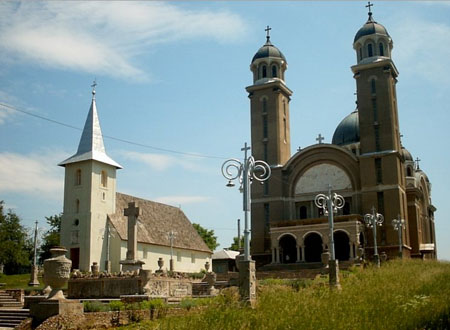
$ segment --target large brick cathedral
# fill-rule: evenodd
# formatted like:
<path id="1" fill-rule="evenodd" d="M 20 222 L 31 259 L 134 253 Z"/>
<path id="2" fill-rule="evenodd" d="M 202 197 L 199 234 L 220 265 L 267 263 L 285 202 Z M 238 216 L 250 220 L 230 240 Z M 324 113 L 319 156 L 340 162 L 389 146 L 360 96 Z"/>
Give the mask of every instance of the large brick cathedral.
<path id="1" fill-rule="evenodd" d="M 272 167 L 272 174 L 266 185 L 252 185 L 252 226 L 251 253 L 258 267 L 267 264 L 306 263 L 320 262 L 322 252 L 328 249 L 329 239 L 329 229 L 327 219 L 321 210 L 315 206 L 314 199 L 317 194 L 326 192 L 328 185 L 345 199 L 345 204 L 335 217 L 334 235 L 336 260 L 352 262 L 362 247 L 367 258 L 371 260 L 374 249 L 373 232 L 362 225 L 364 215 L 372 212 L 372 208 L 384 216 L 384 224 L 376 229 L 378 252 L 394 258 L 399 254 L 399 237 L 392 224 L 392 220 L 400 218 L 406 221 L 401 233 L 402 239 L 401 253 L 405 257 L 436 259 L 434 214 L 436 210 L 431 201 L 431 185 L 425 173 L 402 144 L 399 129 L 396 89 L 398 73 L 392 57 L 393 41 L 384 26 L 376 22 L 370 10 L 368 20 L 356 33 L 353 43 L 356 59 L 355 65 L 351 67 L 357 90 L 357 108 L 337 125 L 331 144 L 323 143 L 319 135 L 318 143 L 302 149 L 291 155 L 289 105 L 292 94 L 285 80 L 287 60 L 280 50 L 272 44 L 268 33 L 266 42 L 253 57 L 250 68 L 253 74 L 253 85 L 246 87 L 250 99 L 252 152 L 254 158 L 264 160 Z"/>

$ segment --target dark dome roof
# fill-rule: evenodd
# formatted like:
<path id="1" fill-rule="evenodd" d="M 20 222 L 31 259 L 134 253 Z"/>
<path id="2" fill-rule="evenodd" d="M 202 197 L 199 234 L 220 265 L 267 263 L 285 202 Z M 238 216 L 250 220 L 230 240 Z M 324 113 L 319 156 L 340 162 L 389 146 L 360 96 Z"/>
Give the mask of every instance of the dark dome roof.
<path id="1" fill-rule="evenodd" d="M 402 152 L 404 160 L 407 161 L 413 161 L 413 158 L 411 154 L 407 149 L 403 148 L 402 147 Z"/>
<path id="2" fill-rule="evenodd" d="M 266 58 L 271 57 L 280 58 L 285 61 L 287 60 L 280 50 L 271 43 L 269 39 L 268 39 L 266 43 L 260 48 L 254 56 L 252 60 L 253 63 L 256 59 L 262 58 Z"/>
<path id="3" fill-rule="evenodd" d="M 372 16 L 369 16 L 369 18 L 367 22 L 362 26 L 356 34 L 354 39 L 354 43 L 360 38 L 364 36 L 375 34 L 383 35 L 388 37 L 390 38 L 389 34 L 384 26 L 378 23 L 373 20 Z"/>
<path id="4" fill-rule="evenodd" d="M 334 133 L 332 140 L 332 144 L 339 145 L 343 145 L 360 142 L 359 125 L 359 118 L 358 111 L 356 110 L 345 117 L 337 127 Z"/>

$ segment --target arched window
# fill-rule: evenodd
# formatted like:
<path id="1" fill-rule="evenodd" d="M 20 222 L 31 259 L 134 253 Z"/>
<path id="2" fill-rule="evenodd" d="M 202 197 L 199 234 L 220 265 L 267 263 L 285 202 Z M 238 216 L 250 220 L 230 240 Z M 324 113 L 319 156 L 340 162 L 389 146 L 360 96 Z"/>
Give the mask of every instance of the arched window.
<path id="1" fill-rule="evenodd" d="M 264 64 L 262 67 L 262 78 L 266 78 L 267 76 L 267 68 Z"/>
<path id="2" fill-rule="evenodd" d="M 76 199 L 76 203 L 75 207 L 76 209 L 76 213 L 79 213 L 80 209 L 80 200 L 78 199 Z"/>
<path id="3" fill-rule="evenodd" d="M 272 77 L 277 77 L 277 69 L 276 65 L 273 65 L 272 68 Z"/>
<path id="4" fill-rule="evenodd" d="M 77 169 L 75 175 L 75 185 L 81 185 L 81 169 Z"/>
<path id="5" fill-rule="evenodd" d="M 267 115 L 264 115 L 263 118 L 263 138 L 268 138 L 268 124 Z"/>
<path id="6" fill-rule="evenodd" d="M 410 177 L 412 176 L 412 171 L 411 167 L 408 166 L 407 169 L 407 176 Z"/>
<path id="7" fill-rule="evenodd" d="M 101 186 L 106 188 L 107 186 L 107 175 L 106 171 L 102 171 L 101 174 Z"/>
<path id="8" fill-rule="evenodd" d="M 262 107 L 262 111 L 263 113 L 267 113 L 267 99 L 264 98 L 262 102 L 263 103 Z"/>
<path id="9" fill-rule="evenodd" d="M 375 79 L 372 79 L 371 82 L 371 92 L 372 94 L 376 94 L 376 84 Z"/>
<path id="10" fill-rule="evenodd" d="M 373 47 L 371 43 L 369 44 L 368 45 L 368 57 L 372 57 L 373 55 Z"/>
<path id="11" fill-rule="evenodd" d="M 306 219 L 307 217 L 307 207 L 305 206 L 301 206 L 300 209 L 300 219 Z"/>
<path id="12" fill-rule="evenodd" d="M 382 43 L 380 41 L 379 46 L 379 54 L 380 56 L 384 56 L 384 47 Z"/>

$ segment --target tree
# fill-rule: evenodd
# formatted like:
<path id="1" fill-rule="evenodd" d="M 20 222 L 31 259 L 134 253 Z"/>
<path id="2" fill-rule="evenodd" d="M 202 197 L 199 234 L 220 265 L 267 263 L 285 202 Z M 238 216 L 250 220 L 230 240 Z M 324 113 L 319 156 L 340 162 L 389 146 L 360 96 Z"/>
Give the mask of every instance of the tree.
<path id="1" fill-rule="evenodd" d="M 193 226 L 197 231 L 200 236 L 211 251 L 214 251 L 219 245 L 219 243 L 217 243 L 217 238 L 214 234 L 214 230 L 209 230 L 204 228 L 200 225 L 193 222 Z"/>
<path id="2" fill-rule="evenodd" d="M 54 215 L 46 218 L 47 223 L 51 228 L 45 233 L 43 237 L 43 241 L 40 247 L 41 251 L 39 255 L 39 263 L 43 263 L 44 260 L 50 258 L 51 256 L 50 250 L 52 247 L 60 245 L 60 232 L 61 228 L 62 214 Z"/>
<path id="3" fill-rule="evenodd" d="M 233 237 L 233 242 L 230 247 L 229 249 L 231 250 L 238 251 L 239 251 L 238 241 L 238 237 Z M 242 249 L 244 246 L 244 238 L 245 237 L 241 236 L 240 248 Z"/>
<path id="4" fill-rule="evenodd" d="M 4 272 L 7 274 L 12 274 L 23 273 L 29 271 L 30 261 L 32 254 L 32 246 L 31 241 L 28 236 L 26 228 L 21 225 L 19 217 L 15 213 L 10 210 L 5 214 L 3 206 L 4 202 L 0 200 L 0 264 L 4 264 Z"/>

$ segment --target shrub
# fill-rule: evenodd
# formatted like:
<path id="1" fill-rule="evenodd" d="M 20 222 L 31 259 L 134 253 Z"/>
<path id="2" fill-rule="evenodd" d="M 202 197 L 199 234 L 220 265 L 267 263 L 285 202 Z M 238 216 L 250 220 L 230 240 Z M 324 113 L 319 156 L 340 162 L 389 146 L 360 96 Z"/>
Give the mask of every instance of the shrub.
<path id="1" fill-rule="evenodd" d="M 120 301 L 110 301 L 109 306 L 109 308 L 112 312 L 111 317 L 111 321 L 112 325 L 117 326 L 120 324 L 120 311 L 124 309 L 124 304 Z"/>
<path id="2" fill-rule="evenodd" d="M 84 312 L 98 312 L 109 311 L 109 306 L 104 304 L 99 301 L 84 301 L 83 306 L 84 304 Z"/>

